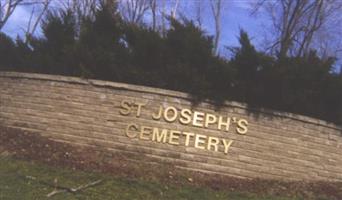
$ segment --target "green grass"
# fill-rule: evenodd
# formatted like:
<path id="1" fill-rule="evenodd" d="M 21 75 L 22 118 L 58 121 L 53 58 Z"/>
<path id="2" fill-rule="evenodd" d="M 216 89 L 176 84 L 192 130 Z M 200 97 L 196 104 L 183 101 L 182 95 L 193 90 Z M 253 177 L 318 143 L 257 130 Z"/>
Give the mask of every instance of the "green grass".
<path id="1" fill-rule="evenodd" d="M 188 186 L 166 185 L 154 182 L 149 182 L 142 180 L 134 180 L 119 178 L 103 174 L 78 171 L 74 171 L 69 169 L 63 169 L 26 161 L 18 160 L 8 157 L 0 156 L 0 200 L 37 200 L 41 199 L 64 200 L 87 200 L 94 199 L 105 200 L 109 199 L 113 200 L 118 199 L 122 200 L 127 199 L 127 200 L 142 199 L 146 200 L 153 199 L 168 199 L 173 200 L 178 199 L 182 200 L 189 199 L 202 200 L 206 199 L 243 200 L 289 200 L 288 198 L 274 197 L 260 197 L 250 194 L 233 193 L 225 191 L 216 191 L 206 188 L 201 188 L 193 186 Z M 87 188 L 76 193 L 59 193 L 47 199 L 46 195 L 54 190 L 53 183 L 56 178 L 59 186 L 74 187 L 101 179 L 103 180 L 100 184 Z"/>

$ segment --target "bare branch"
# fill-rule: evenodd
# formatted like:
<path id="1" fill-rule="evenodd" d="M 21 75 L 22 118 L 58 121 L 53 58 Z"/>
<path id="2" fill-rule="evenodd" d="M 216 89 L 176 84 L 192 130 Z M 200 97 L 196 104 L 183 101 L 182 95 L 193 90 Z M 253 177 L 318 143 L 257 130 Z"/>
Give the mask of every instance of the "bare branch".
<path id="1" fill-rule="evenodd" d="M 175 19 L 176 19 L 176 15 L 179 3 L 179 0 L 176 0 L 176 1 L 171 11 L 171 17 Z"/>
<path id="2" fill-rule="evenodd" d="M 222 1 L 220 0 L 210 0 L 210 4 L 211 8 L 215 23 L 215 29 L 214 46 L 214 53 L 217 54 L 218 54 L 218 49 L 220 37 L 221 31 L 221 15 Z"/>
<path id="3" fill-rule="evenodd" d="M 2 6 L 1 4 L 0 25 L 0 30 L 2 29 L 8 20 L 11 15 L 12 15 L 14 11 L 17 7 L 19 4 L 23 2 L 23 0 L 6 0 L 4 4 Z"/>
<path id="4" fill-rule="evenodd" d="M 202 25 L 202 1 L 197 1 L 196 4 L 196 20 L 198 24 L 198 25 L 201 29 Z"/>
<path id="5" fill-rule="evenodd" d="M 142 22 L 143 18 L 143 17 L 146 12 L 150 7 L 150 2 L 149 2 L 146 0 L 138 0 L 140 1 L 132 0 L 125 0 L 123 1 L 119 1 L 119 8 L 121 13 L 125 20 L 131 23 L 136 23 L 138 24 Z"/>
<path id="6" fill-rule="evenodd" d="M 149 0 L 149 6 L 151 10 L 152 14 L 152 30 L 154 30 L 155 32 L 156 28 L 157 20 L 156 16 L 157 8 L 157 1 L 155 0 Z"/>
<path id="7" fill-rule="evenodd" d="M 261 11 L 267 12 L 272 22 L 272 36 L 275 41 L 269 45 L 274 49 L 277 49 L 277 56 L 281 58 L 289 55 L 298 56 L 305 56 L 309 52 L 311 48 L 314 48 L 315 40 L 322 40 L 316 36 L 318 32 L 324 31 L 325 24 L 333 23 L 339 15 L 342 10 L 342 2 L 338 0 L 283 0 L 278 2 L 259 0 L 252 11 L 252 15 L 256 12 L 260 12 L 261 8 L 265 8 Z M 333 27 L 341 27 L 341 21 Z M 319 48 L 319 45 L 315 47 Z"/>
<path id="8" fill-rule="evenodd" d="M 34 34 L 37 28 L 39 23 L 40 23 L 43 16 L 46 12 L 48 10 L 49 4 L 50 4 L 52 0 L 45 0 L 43 3 L 43 7 L 36 19 L 32 27 L 31 28 L 32 18 L 35 10 L 35 6 L 32 10 L 30 18 L 28 25 L 27 30 L 25 34 L 26 35 L 25 42 L 26 43 L 28 42 L 28 38 Z"/>

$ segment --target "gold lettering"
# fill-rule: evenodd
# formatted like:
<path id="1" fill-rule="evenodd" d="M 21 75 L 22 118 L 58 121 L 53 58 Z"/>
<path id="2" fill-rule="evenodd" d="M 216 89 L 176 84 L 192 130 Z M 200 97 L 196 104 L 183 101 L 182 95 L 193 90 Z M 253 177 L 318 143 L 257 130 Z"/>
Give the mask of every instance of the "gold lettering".
<path id="1" fill-rule="evenodd" d="M 180 115 L 180 120 L 179 118 L 180 123 L 185 124 L 189 124 L 191 121 L 191 115 L 192 111 L 188 109 L 182 109 Z"/>
<path id="2" fill-rule="evenodd" d="M 126 127 L 126 128 L 125 132 L 128 137 L 131 138 L 135 138 L 137 135 L 137 133 L 132 133 L 128 131 L 132 130 L 132 128 L 136 131 L 138 131 L 138 125 L 137 125 L 133 123 L 132 123 L 130 124 Z"/>
<path id="3" fill-rule="evenodd" d="M 137 112 L 136 117 L 140 117 L 142 107 L 143 107 L 147 104 L 143 103 L 135 103 L 137 106 Z"/>
<path id="4" fill-rule="evenodd" d="M 127 100 L 123 100 L 122 99 L 121 104 L 120 114 L 125 115 L 126 115 L 130 114 L 131 110 L 131 105 L 130 107 L 131 102 Z"/>
<path id="5" fill-rule="evenodd" d="M 171 106 L 169 107 L 167 107 L 164 111 L 164 119 L 169 122 L 172 122 L 176 120 L 178 113 L 176 108 Z M 170 118 L 168 115 L 169 111 L 172 111 L 173 114 Z"/>
<path id="6" fill-rule="evenodd" d="M 149 140 L 149 137 L 148 137 L 151 133 L 152 132 L 152 128 L 150 127 L 145 126 L 141 126 L 140 135 L 140 139 L 147 140 Z"/>
<path id="7" fill-rule="evenodd" d="M 161 106 L 160 105 L 158 113 L 154 113 L 152 116 L 153 119 L 155 120 L 159 120 L 160 119 L 162 115 L 163 107 Z"/>
<path id="8" fill-rule="evenodd" d="M 221 116 L 219 116 L 218 125 L 218 129 L 221 130 L 223 125 L 224 126 L 226 127 L 226 131 L 229 131 L 230 123 L 230 117 L 227 117 L 227 121 L 225 122 L 223 122 L 223 117 Z"/>
<path id="9" fill-rule="evenodd" d="M 167 135 L 167 129 L 162 129 L 160 135 L 159 133 L 159 129 L 157 128 L 153 128 L 152 141 L 154 141 L 166 143 Z"/>
<path id="10" fill-rule="evenodd" d="M 204 118 L 204 114 L 205 113 L 201 112 L 194 111 L 193 118 L 193 124 L 194 126 L 203 127 L 203 123 L 200 122 L 203 122 Z"/>
<path id="11" fill-rule="evenodd" d="M 179 137 L 180 131 L 171 130 L 169 136 L 169 144 L 178 145 L 179 145 Z"/>
<path id="12" fill-rule="evenodd" d="M 217 117 L 215 115 L 211 114 L 206 114 L 205 125 L 206 128 L 210 127 L 209 126 L 209 124 L 213 124 L 217 121 Z"/>
<path id="13" fill-rule="evenodd" d="M 222 141 L 224 145 L 224 153 L 227 154 L 228 154 L 229 149 L 231 145 L 233 142 L 233 140 L 229 140 L 227 141 L 224 139 L 222 139 Z"/>
<path id="14" fill-rule="evenodd" d="M 207 150 L 211 150 L 211 147 L 214 147 L 214 151 L 216 151 L 217 153 L 218 149 L 219 139 L 217 137 L 213 137 L 209 136 L 208 139 L 208 141 Z"/>
<path id="15" fill-rule="evenodd" d="M 185 139 L 185 146 L 189 146 L 190 141 L 190 137 L 193 137 L 194 135 L 194 133 L 187 132 L 183 132 L 183 136 L 184 134 L 186 138 Z"/>
<path id="16" fill-rule="evenodd" d="M 244 119 L 242 119 L 238 121 L 237 133 L 238 132 L 240 134 L 246 134 L 248 130 L 247 125 L 248 125 L 248 121 Z"/>
<path id="17" fill-rule="evenodd" d="M 207 136 L 200 134 L 196 134 L 195 139 L 195 148 L 204 149 L 206 148 L 204 146 L 200 146 L 200 144 L 205 144 L 205 140 L 207 137 Z"/>

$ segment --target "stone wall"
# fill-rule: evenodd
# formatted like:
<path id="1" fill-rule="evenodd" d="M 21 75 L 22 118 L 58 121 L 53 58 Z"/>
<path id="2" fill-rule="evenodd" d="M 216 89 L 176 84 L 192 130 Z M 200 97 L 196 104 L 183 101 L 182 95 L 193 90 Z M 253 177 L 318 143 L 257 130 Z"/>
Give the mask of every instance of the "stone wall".
<path id="1" fill-rule="evenodd" d="M 0 72 L 0 124 L 11 127 L 37 132 L 54 140 L 78 145 L 93 146 L 112 152 L 124 152 L 136 156 L 144 158 L 149 162 L 165 162 L 170 163 L 178 168 L 225 175 L 248 178 L 260 178 L 290 180 L 319 180 L 342 181 L 342 129 L 332 124 L 319 120 L 294 114 L 257 110 L 250 110 L 246 105 L 234 102 L 226 102 L 223 107 L 218 108 L 208 103 L 201 103 L 195 106 L 192 105 L 187 94 L 179 92 L 126 84 L 61 76 L 31 74 L 7 72 Z M 167 119 L 152 119 L 153 113 L 157 113 L 160 106 L 164 108 L 176 108 L 180 117 L 182 110 L 188 111 L 183 120 L 187 119 L 190 110 L 192 122 L 182 124 L 179 118 L 173 119 L 173 109 L 166 115 Z M 225 123 L 229 118 L 230 126 L 223 126 L 219 128 L 217 122 L 220 115 Z M 162 138 L 163 129 L 166 136 Z M 160 135 L 155 135 L 155 130 Z M 188 132 L 188 142 L 186 137 Z"/>

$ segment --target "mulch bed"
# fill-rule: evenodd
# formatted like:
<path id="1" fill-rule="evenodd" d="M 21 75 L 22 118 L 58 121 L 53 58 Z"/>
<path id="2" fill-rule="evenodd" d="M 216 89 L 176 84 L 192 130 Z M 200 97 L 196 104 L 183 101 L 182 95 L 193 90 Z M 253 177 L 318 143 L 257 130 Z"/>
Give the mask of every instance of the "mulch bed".
<path id="1" fill-rule="evenodd" d="M 43 163 L 52 166 L 58 166 L 76 170 L 80 170 L 105 173 L 117 177 L 142 179 L 152 181 L 157 181 L 163 184 L 180 185 L 193 185 L 201 187 L 207 187 L 216 190 L 224 190 L 261 195 L 271 195 L 289 197 L 301 197 L 305 199 L 319 199 L 318 196 L 324 196 L 333 200 L 342 200 L 342 182 L 309 182 L 299 181 L 293 182 L 258 179 L 242 179 L 225 176 L 215 175 L 210 175 L 197 172 L 193 172 L 177 169 L 166 163 L 146 162 L 143 157 L 136 158 L 128 154 L 109 152 L 99 147 L 95 148 L 75 146 L 68 144 L 51 140 L 36 133 L 0 126 L 0 154 L 8 154 L 16 158 Z"/>

